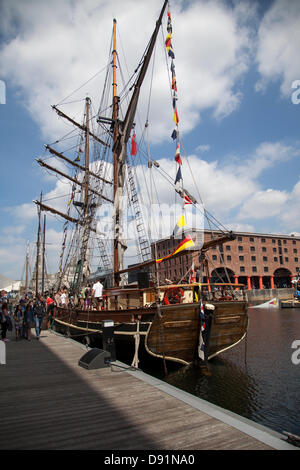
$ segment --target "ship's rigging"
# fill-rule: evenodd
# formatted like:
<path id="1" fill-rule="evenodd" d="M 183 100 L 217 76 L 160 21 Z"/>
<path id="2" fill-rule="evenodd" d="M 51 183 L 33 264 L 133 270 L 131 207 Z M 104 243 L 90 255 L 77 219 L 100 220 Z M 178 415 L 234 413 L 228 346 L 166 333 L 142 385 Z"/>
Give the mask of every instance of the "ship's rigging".
<path id="1" fill-rule="evenodd" d="M 124 89 L 118 95 L 117 70 L 121 71 L 116 42 L 116 20 L 113 21 L 112 48 L 112 59 L 107 68 L 104 89 L 98 111 L 93 114 L 90 98 L 85 99 L 84 120 L 80 123 L 61 110 L 62 104 L 51 106 L 58 116 L 74 126 L 79 132 L 78 144 L 75 148 L 76 159 L 67 157 L 64 150 L 54 148 L 53 144 L 45 146 L 47 153 L 61 163 L 74 170 L 72 176 L 41 158 L 36 160 L 41 166 L 67 180 L 71 183 L 71 194 L 66 211 L 51 207 L 43 201 L 34 201 L 41 210 L 50 212 L 64 219 L 62 250 L 60 254 L 57 287 L 59 287 L 68 280 L 73 289 L 78 290 L 87 283 L 91 270 L 89 258 L 94 259 L 95 265 L 101 265 L 103 271 L 113 273 L 112 281 L 115 286 L 125 281 L 123 275 L 137 268 L 124 266 L 124 254 L 127 247 L 126 235 L 123 230 L 124 214 L 124 195 L 128 196 L 129 202 L 136 225 L 136 239 L 142 268 L 156 264 L 151 252 L 151 241 L 148 228 L 145 223 L 145 218 L 139 202 L 139 190 L 135 180 L 134 162 L 130 163 L 128 155 L 128 145 L 130 137 L 135 129 L 135 119 L 140 91 L 151 59 L 163 16 L 169 2 L 165 1 L 155 28 L 144 54 L 135 72 L 128 82 L 124 84 Z M 148 149 L 145 151 L 148 167 L 152 173 L 152 168 L 159 172 L 174 189 L 183 202 L 196 206 L 197 201 L 183 185 L 183 180 L 178 186 L 150 155 Z M 110 213 L 113 223 L 110 240 L 103 236 L 103 229 L 98 218 L 99 210 L 104 204 L 112 206 Z M 175 114 L 177 149 L 180 143 L 178 125 L 176 76 L 174 82 L 174 65 L 172 60 L 172 78 L 171 83 L 173 107 Z M 225 230 L 222 240 L 218 239 L 203 247 L 203 252 L 212 245 L 232 239 L 232 235 Z M 204 212 L 210 223 L 215 223 L 215 219 L 200 205 L 199 210 Z M 121 104 L 128 100 L 126 112 L 122 115 Z M 168 38 L 172 30 L 168 12 Z M 112 79 L 112 106 L 109 91 Z M 97 246 L 99 255 L 94 255 L 94 246 Z M 172 50 L 172 44 L 166 42 L 167 49 Z M 112 164 L 109 163 L 109 153 L 112 152 Z M 147 114 L 145 129 L 149 125 Z M 153 193 L 148 203 L 153 202 Z M 71 224 L 75 227 L 71 234 Z"/>

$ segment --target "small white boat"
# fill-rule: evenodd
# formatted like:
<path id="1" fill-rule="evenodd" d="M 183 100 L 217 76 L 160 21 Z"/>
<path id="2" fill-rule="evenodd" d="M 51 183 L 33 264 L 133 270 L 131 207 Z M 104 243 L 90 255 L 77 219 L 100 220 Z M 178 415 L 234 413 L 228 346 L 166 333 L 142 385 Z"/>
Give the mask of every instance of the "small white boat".
<path id="1" fill-rule="evenodd" d="M 248 307 L 249 308 L 279 308 L 279 302 L 278 298 L 274 298 L 270 300 L 261 304 L 257 305 L 253 305 Z"/>

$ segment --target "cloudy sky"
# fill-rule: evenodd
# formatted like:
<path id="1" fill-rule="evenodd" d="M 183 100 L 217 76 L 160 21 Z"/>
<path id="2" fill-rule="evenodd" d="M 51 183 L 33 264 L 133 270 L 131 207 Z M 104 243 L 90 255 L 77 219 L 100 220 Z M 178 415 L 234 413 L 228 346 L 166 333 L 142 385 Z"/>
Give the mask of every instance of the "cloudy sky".
<path id="1" fill-rule="evenodd" d="M 170 4 L 173 32 L 172 42 L 175 56 L 184 186 L 197 198 L 199 193 L 207 208 L 227 228 L 242 231 L 267 233 L 300 234 L 300 67 L 299 54 L 300 32 L 300 2 L 296 0 L 171 0 Z M 132 74 L 146 46 L 163 2 L 158 0 L 53 0 L 0 0 L 0 110 L 1 137 L 0 141 L 1 177 L 0 274 L 19 280 L 23 271 L 27 240 L 34 247 L 37 227 L 36 206 L 31 202 L 42 193 L 47 200 L 66 193 L 66 182 L 52 177 L 37 165 L 35 158 L 44 156 L 44 145 L 53 142 L 70 131 L 70 127 L 51 109 L 51 105 L 62 102 L 67 105 L 62 109 L 79 121 L 85 97 L 90 95 L 98 110 L 106 66 L 110 60 L 109 51 L 113 18 L 117 18 L 119 55 L 125 82 Z M 149 124 L 152 157 L 162 164 L 168 174 L 174 176 L 176 172 L 174 143 L 170 137 L 174 125 L 165 53 L 163 42 L 166 36 L 166 18 L 163 19 L 163 30 L 158 39 L 152 85 Z M 54 263 L 62 233 L 56 219 L 48 217 L 47 243 L 49 270 L 56 271 Z M 139 111 L 136 130 L 139 139 L 148 102 L 152 65 L 143 93 L 144 103 Z M 173 201 L 162 178 L 158 174 L 156 182 L 163 204 Z M 139 165 L 136 170 L 141 174 L 145 170 Z"/>

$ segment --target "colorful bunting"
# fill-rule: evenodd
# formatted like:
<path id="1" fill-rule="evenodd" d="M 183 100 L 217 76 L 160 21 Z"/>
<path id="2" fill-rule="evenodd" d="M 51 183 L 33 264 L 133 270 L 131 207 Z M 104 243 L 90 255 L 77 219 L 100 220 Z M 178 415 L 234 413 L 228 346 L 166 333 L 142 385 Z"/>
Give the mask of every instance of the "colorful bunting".
<path id="1" fill-rule="evenodd" d="M 192 202 L 189 197 L 185 194 L 183 200 L 184 198 L 184 206 L 191 204 L 192 204 Z"/>
<path id="2" fill-rule="evenodd" d="M 175 107 L 174 116 L 174 120 L 177 125 L 179 123 L 179 119 L 177 109 L 177 107 Z"/>
<path id="3" fill-rule="evenodd" d="M 176 176 L 176 178 L 174 183 L 176 186 L 176 183 L 180 181 L 181 179 L 182 181 L 181 166 L 179 166 Z"/>
<path id="4" fill-rule="evenodd" d="M 174 237 L 181 231 L 179 230 L 184 228 L 187 224 L 186 225 L 185 215 L 183 214 L 178 221 L 173 231 L 172 236 L 173 237 Z"/>
<path id="5" fill-rule="evenodd" d="M 205 344 L 204 340 L 203 333 L 205 330 L 205 316 L 203 304 L 201 299 L 200 312 L 200 326 L 201 324 L 199 337 L 198 354 L 199 358 L 203 360 L 204 362 L 205 358 Z"/>
<path id="6" fill-rule="evenodd" d="M 177 136 L 178 134 L 176 129 L 174 129 L 171 135 L 171 137 L 173 140 L 177 139 Z"/>
<path id="7" fill-rule="evenodd" d="M 180 165 L 182 165 L 182 162 L 180 154 L 180 145 L 178 142 L 175 155 L 175 161 Z"/>
<path id="8" fill-rule="evenodd" d="M 160 259 L 158 259 L 157 258 L 156 263 L 160 263 L 165 260 L 176 254 L 193 246 L 194 246 L 194 243 L 190 236 L 191 235 L 187 235 L 184 240 L 181 241 L 176 249 L 170 254 Z"/>
<path id="9" fill-rule="evenodd" d="M 134 131 L 131 141 L 131 154 L 132 156 L 136 156 L 137 152 L 137 150 L 136 135 L 135 131 Z"/>

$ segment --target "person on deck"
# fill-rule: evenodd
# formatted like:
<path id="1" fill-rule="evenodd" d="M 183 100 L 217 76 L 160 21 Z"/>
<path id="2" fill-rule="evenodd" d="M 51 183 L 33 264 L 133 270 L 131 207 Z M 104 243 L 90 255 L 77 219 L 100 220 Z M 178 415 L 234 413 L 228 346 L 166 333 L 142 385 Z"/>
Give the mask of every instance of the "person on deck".
<path id="1" fill-rule="evenodd" d="M 94 304 L 96 309 L 99 310 L 101 309 L 102 300 L 103 290 L 103 286 L 99 280 L 93 285 L 92 290 L 92 296 L 94 300 Z"/>

